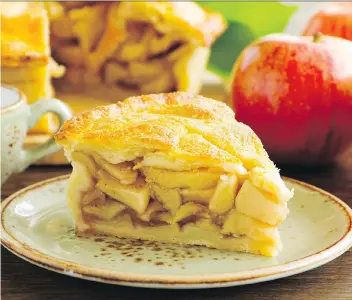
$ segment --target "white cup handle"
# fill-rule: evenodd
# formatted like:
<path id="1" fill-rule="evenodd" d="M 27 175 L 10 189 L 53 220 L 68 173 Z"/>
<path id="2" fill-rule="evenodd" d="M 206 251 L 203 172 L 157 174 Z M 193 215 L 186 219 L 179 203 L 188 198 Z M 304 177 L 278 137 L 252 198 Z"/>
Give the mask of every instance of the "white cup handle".
<path id="1" fill-rule="evenodd" d="M 73 116 L 68 106 L 61 101 L 53 98 L 51 99 L 40 100 L 33 104 L 29 106 L 28 128 L 34 127 L 37 122 L 44 113 L 51 112 L 57 115 L 59 119 L 59 129 L 64 122 Z M 35 161 L 39 160 L 45 156 L 56 152 L 62 148 L 55 143 L 54 137 L 52 137 L 45 143 L 35 148 L 28 149 L 22 150 L 21 154 L 21 158 L 22 162 L 20 171 L 22 171 Z"/>

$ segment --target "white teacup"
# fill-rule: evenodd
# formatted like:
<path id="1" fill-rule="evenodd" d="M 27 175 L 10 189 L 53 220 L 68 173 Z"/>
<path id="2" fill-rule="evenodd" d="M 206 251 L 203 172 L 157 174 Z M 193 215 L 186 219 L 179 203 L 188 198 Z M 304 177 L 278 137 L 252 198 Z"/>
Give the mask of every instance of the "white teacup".
<path id="1" fill-rule="evenodd" d="M 71 117 L 71 113 L 68 107 L 62 102 L 56 99 L 49 99 L 41 100 L 31 105 L 27 105 L 25 95 L 18 90 L 12 87 L 1 85 L 0 109 L 1 115 L 1 185 L 6 181 L 11 174 L 23 171 L 32 163 L 51 153 L 58 151 L 60 147 L 56 145 L 53 138 L 44 144 L 36 148 L 24 150 L 23 145 L 28 129 L 33 127 L 43 114 L 49 112 L 56 114 L 59 118 L 61 127 L 63 122 Z"/>

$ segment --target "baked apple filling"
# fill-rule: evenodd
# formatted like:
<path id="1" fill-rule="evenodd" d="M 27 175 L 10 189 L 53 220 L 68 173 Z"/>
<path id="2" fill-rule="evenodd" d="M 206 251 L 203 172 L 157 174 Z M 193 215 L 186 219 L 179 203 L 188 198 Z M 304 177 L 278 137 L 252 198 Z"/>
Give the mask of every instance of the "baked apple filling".
<path id="1" fill-rule="evenodd" d="M 226 173 L 220 169 L 201 168 L 190 170 L 172 170 L 160 167 L 160 162 L 156 167 L 144 165 L 144 158 L 140 157 L 133 160 L 114 164 L 106 160 L 98 154 L 73 151 L 70 155 L 73 167 L 73 172 L 70 179 L 69 190 L 70 205 L 75 215 L 79 232 L 99 228 L 100 232 L 122 236 L 127 232 L 129 237 L 135 231 L 139 238 L 154 239 L 154 232 L 164 240 L 171 240 L 181 243 L 205 244 L 211 247 L 220 243 L 224 249 L 247 251 L 243 247 L 243 241 L 250 245 L 251 253 L 255 248 L 257 254 L 273 256 L 282 248 L 277 227 L 285 218 L 288 212 L 287 202 L 292 195 L 282 183 L 280 178 L 272 178 L 258 167 L 248 170 L 246 174 Z M 262 177 L 258 178 L 258 174 L 267 175 Z M 206 237 L 204 242 L 202 236 Z"/>
<path id="2" fill-rule="evenodd" d="M 150 2 L 144 3 L 112 2 L 95 2 L 81 1 L 72 6 L 70 2 L 50 2 L 46 4 L 51 17 L 51 35 L 53 56 L 61 63 L 67 66 L 66 81 L 77 87 L 100 85 L 111 88 L 117 88 L 133 94 L 170 92 L 177 90 L 186 90 L 196 92 L 199 86 L 197 76 L 204 70 L 209 54 L 209 47 L 202 45 L 192 33 L 193 28 L 181 28 L 187 25 L 180 16 L 172 16 L 173 13 L 179 12 L 175 9 L 178 5 L 170 3 L 156 4 Z M 185 10 L 192 8 L 204 23 L 208 15 L 200 7 L 193 3 L 183 3 Z M 218 27 L 218 35 L 224 28 L 224 24 L 219 18 Z M 190 67 L 195 74 L 191 77 L 187 74 Z"/>

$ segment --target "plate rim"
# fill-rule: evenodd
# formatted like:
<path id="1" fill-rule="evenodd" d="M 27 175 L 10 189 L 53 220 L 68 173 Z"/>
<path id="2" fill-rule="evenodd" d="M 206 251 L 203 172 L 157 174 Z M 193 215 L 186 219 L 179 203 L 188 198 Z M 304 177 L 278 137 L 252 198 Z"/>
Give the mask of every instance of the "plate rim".
<path id="1" fill-rule="evenodd" d="M 20 190 L 3 200 L 1 204 L 1 220 L 0 224 L 1 234 L 1 244 L 15 255 L 33 264 L 55 272 L 83 279 L 121 285 L 148 287 L 177 288 L 213 287 L 241 285 L 271 280 L 297 274 L 315 268 L 331 261 L 346 252 L 352 245 L 352 210 L 347 204 L 337 197 L 332 194 L 313 185 L 298 180 L 283 176 L 281 177 L 287 182 L 291 182 L 317 192 L 326 196 L 332 201 L 339 205 L 340 209 L 345 213 L 349 224 L 346 224 L 346 231 L 339 240 L 322 250 L 299 259 L 278 265 L 269 267 L 264 267 L 247 271 L 231 272 L 209 275 L 174 275 L 142 274 L 114 271 L 98 268 L 91 267 L 57 258 L 38 251 L 23 243 L 14 237 L 6 230 L 5 221 L 5 211 L 9 204 L 28 192 L 53 183 L 63 181 L 68 179 L 71 174 L 66 174 L 41 181 L 30 185 Z"/>

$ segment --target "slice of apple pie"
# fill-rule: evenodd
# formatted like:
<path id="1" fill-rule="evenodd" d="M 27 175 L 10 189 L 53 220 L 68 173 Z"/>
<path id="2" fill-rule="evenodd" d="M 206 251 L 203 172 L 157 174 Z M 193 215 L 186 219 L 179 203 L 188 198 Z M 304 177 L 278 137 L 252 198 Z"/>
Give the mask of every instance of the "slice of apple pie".
<path id="1" fill-rule="evenodd" d="M 287 201 L 294 195 L 285 185 L 258 138 L 249 127 L 235 120 L 233 111 L 223 103 L 210 99 L 181 92 L 166 94 L 158 94 L 133 97 L 113 105 L 99 107 L 76 116 L 66 122 L 56 136 L 57 143 L 64 146 L 68 158 L 72 163 L 73 171 L 69 181 L 68 194 L 69 203 L 79 232 L 87 231 L 129 238 L 151 240 L 183 244 L 202 245 L 215 248 L 273 256 L 277 255 L 282 247 L 278 227 L 288 214 Z"/>
<path id="2" fill-rule="evenodd" d="M 66 2 L 46 2 L 51 22 L 51 41 L 54 58 L 68 68 L 64 79 L 57 83 L 57 88 L 75 90 L 109 98 L 122 100 L 129 96 L 142 94 L 168 92 L 179 90 L 193 92 L 198 92 L 201 81 L 201 76 L 207 64 L 211 45 L 224 30 L 226 26 L 223 18 L 218 13 L 207 11 L 195 3 L 171 1 L 162 2 L 114 1 L 97 2 L 85 1 Z"/>

